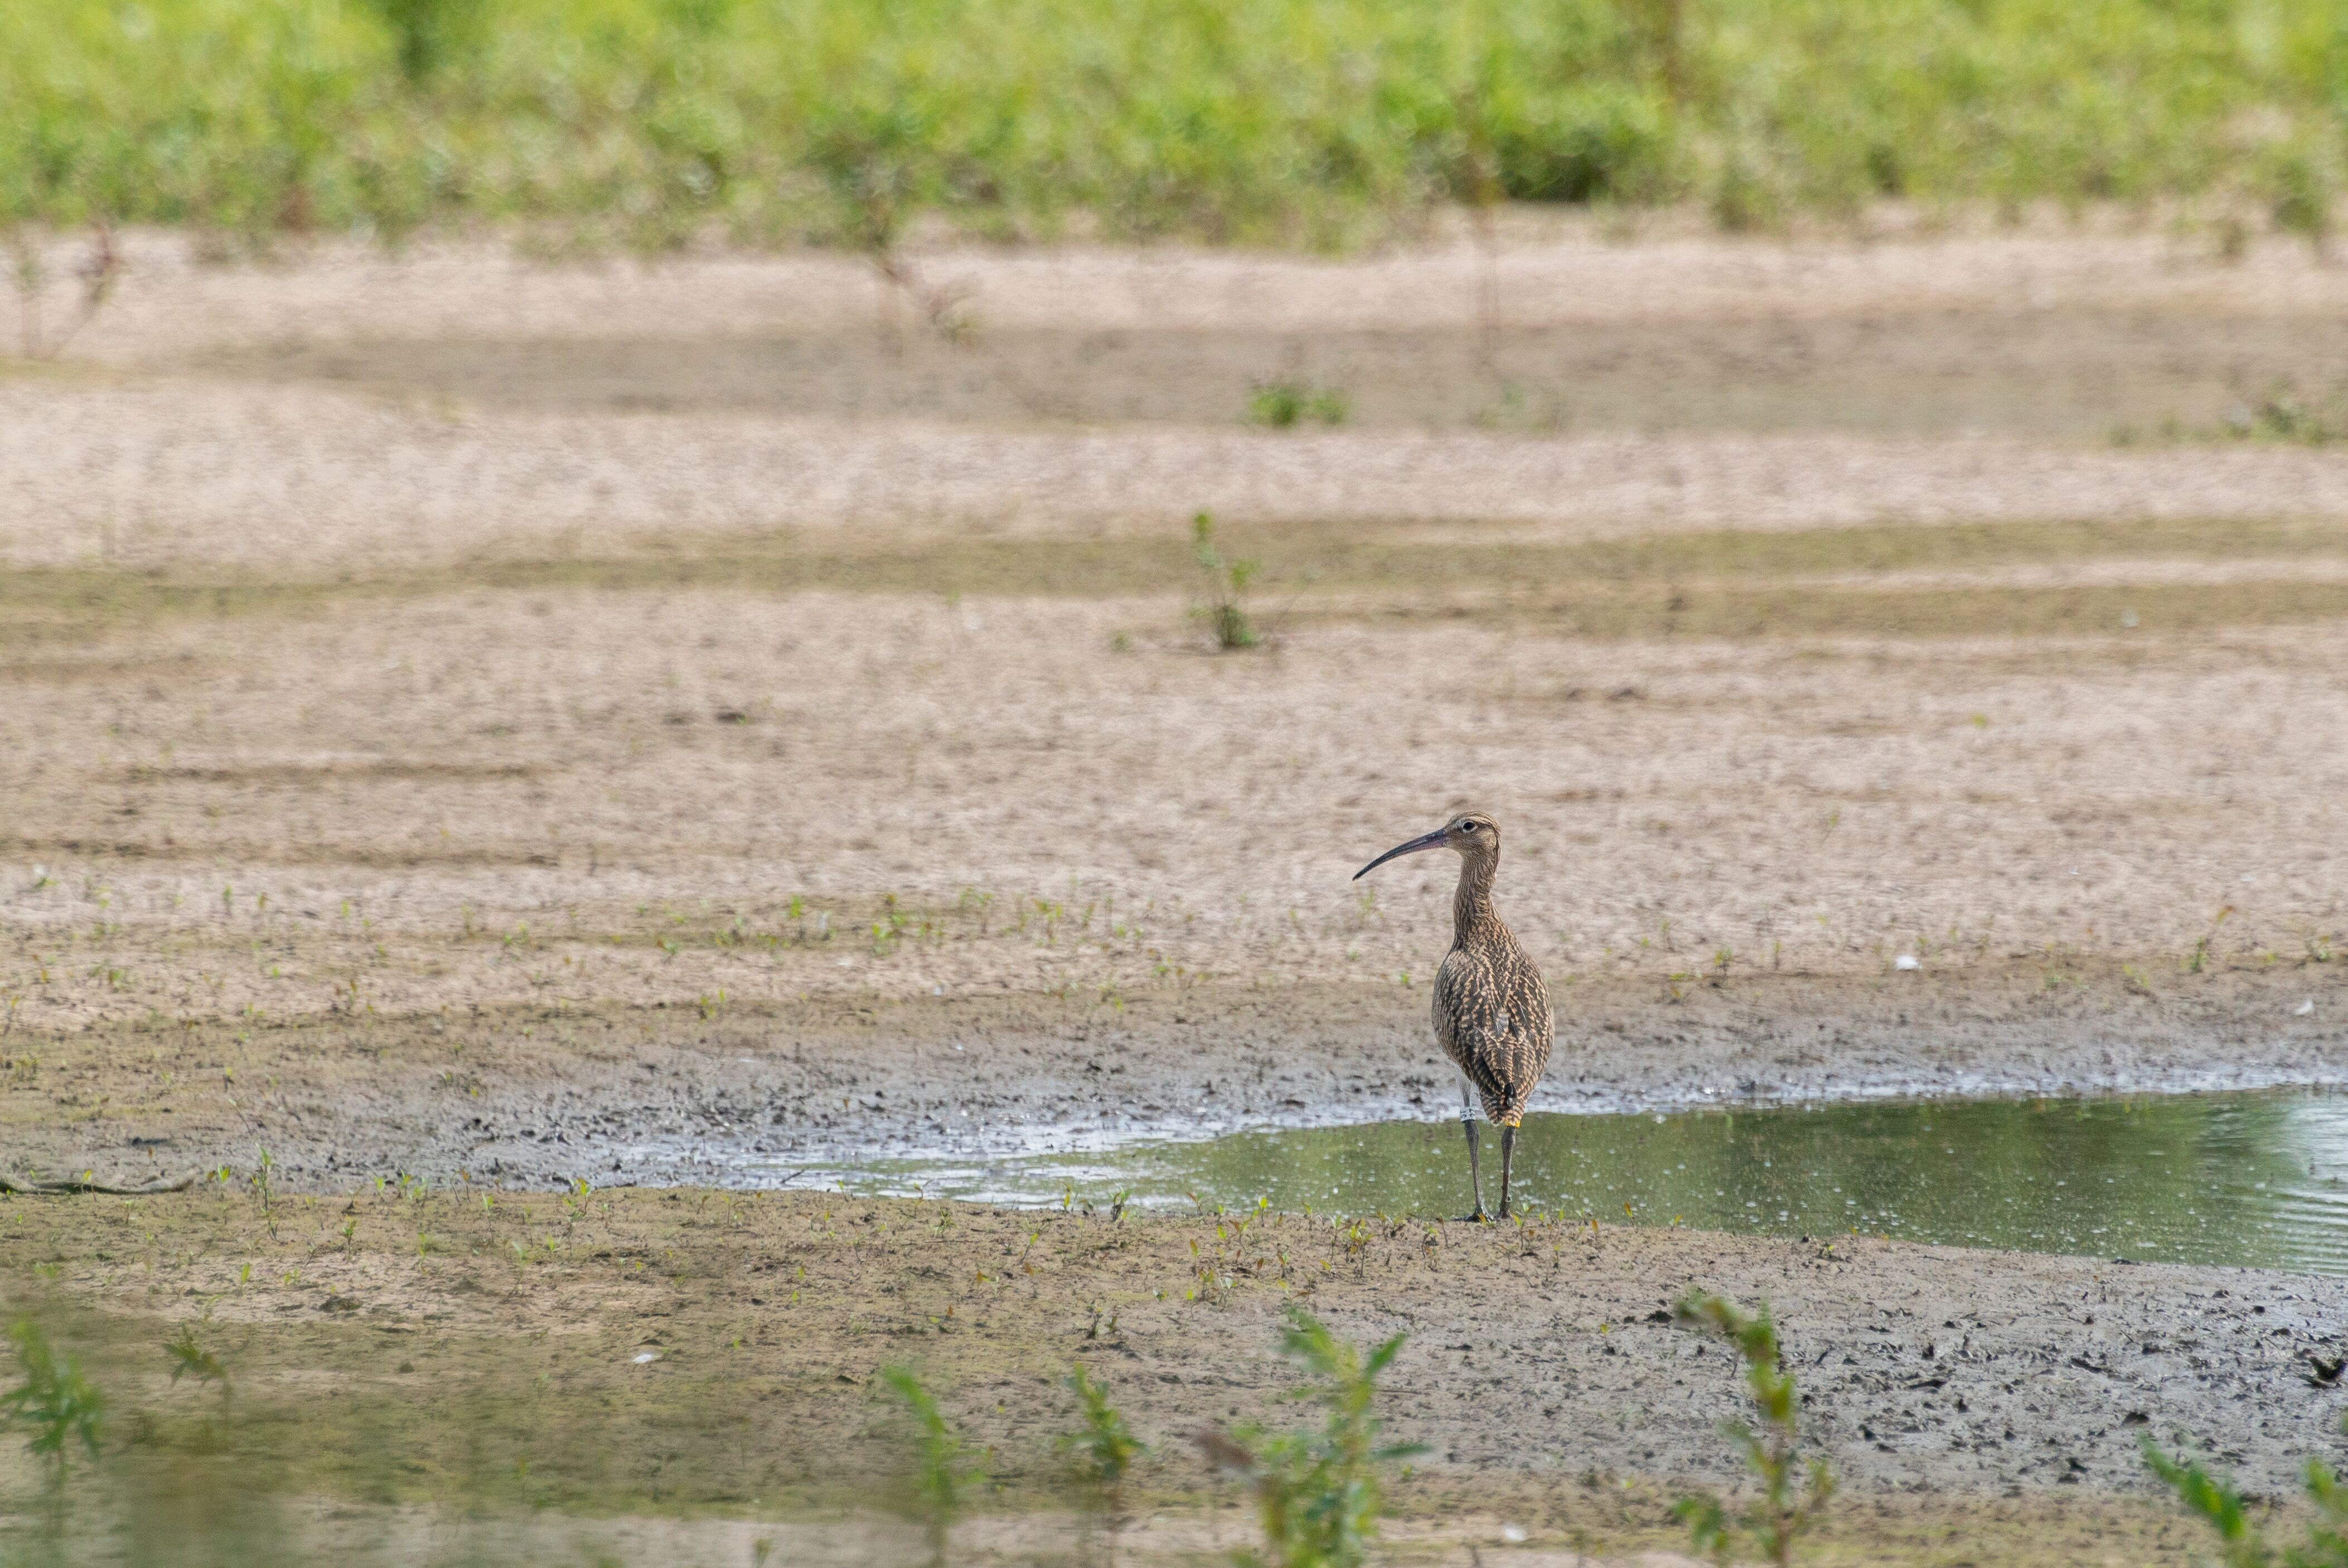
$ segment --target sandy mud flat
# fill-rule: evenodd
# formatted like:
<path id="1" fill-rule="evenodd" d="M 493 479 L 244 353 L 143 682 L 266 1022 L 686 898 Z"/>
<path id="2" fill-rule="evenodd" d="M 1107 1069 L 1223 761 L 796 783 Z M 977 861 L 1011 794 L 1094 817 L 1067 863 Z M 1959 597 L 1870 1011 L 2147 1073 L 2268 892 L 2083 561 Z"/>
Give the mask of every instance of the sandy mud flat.
<path id="1" fill-rule="evenodd" d="M 1955 1562 L 1952 1529 L 2013 1560 L 2178 1560 L 2188 1537 L 2145 1497 L 2137 1438 L 2189 1436 L 2278 1496 L 2337 1414 L 2299 1368 L 2339 1332 L 2336 1283 L 1890 1245 L 1444 1226 L 1083 1217 L 728 1191 L 755 1167 L 1444 1114 L 1425 986 L 1447 938 L 1447 869 L 1422 859 L 1350 883 L 1369 856 L 1471 802 L 1504 825 L 1500 899 L 1560 1006 L 1549 1110 L 2333 1082 L 2347 1058 L 2348 457 L 2334 441 L 2342 273 L 2277 245 L 2230 266 L 2166 239 L 2096 228 L 1787 244 L 1525 227 L 1493 263 L 1464 245 L 1333 262 L 1109 251 L 925 253 L 971 313 L 950 341 L 839 259 L 707 257 L 553 268 L 465 247 L 206 266 L 175 236 L 132 236 L 124 292 L 58 364 L 0 364 L 0 1169 L 130 1181 L 226 1166 L 229 1192 L 0 1203 L 0 1254 L 103 1352 L 230 1323 L 256 1389 L 334 1385 L 380 1420 L 464 1423 L 401 1392 L 428 1366 L 502 1409 L 508 1367 L 648 1423 L 643 1462 L 538 1456 L 556 1502 L 623 1498 L 831 1506 L 891 1452 L 872 1371 L 918 1352 L 1019 1488 L 1043 1473 L 1066 1358 L 1095 1357 L 1171 1454 L 1191 1424 L 1265 1413 L 1274 1308 L 1307 1294 L 1351 1333 L 1411 1329 L 1397 1419 L 1437 1453 L 1403 1490 L 1409 1550 L 1447 1561 L 1514 1521 L 1535 1553 L 1666 1544 L 1670 1490 L 1718 1466 L 1726 1370 L 1648 1314 L 1698 1279 L 1776 1303 L 1850 1493 L 1849 1554 Z M 1255 648 L 1211 650 L 1189 518 L 1205 508 L 1225 558 L 1251 559 Z M 1203 1472 L 1170 1457 L 1155 1480 L 1164 1555 L 1222 1539 Z M 416 1502 L 425 1484 L 294 1467 L 299 1487 Z M 1267 427 L 1267 390 L 1343 419 Z M 724 1467 L 701 1413 L 731 1410 Z"/>

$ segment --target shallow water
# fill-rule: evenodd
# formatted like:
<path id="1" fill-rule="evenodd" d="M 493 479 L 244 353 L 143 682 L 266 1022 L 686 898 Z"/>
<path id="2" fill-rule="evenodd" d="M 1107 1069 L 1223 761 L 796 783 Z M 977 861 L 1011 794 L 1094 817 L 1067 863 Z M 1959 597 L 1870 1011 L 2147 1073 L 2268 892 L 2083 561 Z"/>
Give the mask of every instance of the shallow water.
<path id="1" fill-rule="evenodd" d="M 2263 1266 L 2348 1276 L 2348 1096 L 2300 1091 L 2112 1099 L 1858 1104 L 1638 1115 L 1533 1115 L 1518 1144 L 1514 1194 L 1520 1208 L 1611 1220 L 1754 1233 L 1829 1236 L 1855 1232 L 1925 1242 L 2200 1264 Z M 1467 1159 L 1458 1123 L 1447 1121 L 1241 1133 L 1207 1142 L 1140 1143 L 1109 1153 L 1028 1156 L 984 1163 L 908 1160 L 807 1173 L 858 1193 L 922 1193 L 1016 1204 L 1110 1202 L 1122 1193 L 1137 1204 L 1455 1215 L 1468 1209 Z M 1484 1131 L 1486 1198 L 1497 1204 L 1498 1133 Z"/>

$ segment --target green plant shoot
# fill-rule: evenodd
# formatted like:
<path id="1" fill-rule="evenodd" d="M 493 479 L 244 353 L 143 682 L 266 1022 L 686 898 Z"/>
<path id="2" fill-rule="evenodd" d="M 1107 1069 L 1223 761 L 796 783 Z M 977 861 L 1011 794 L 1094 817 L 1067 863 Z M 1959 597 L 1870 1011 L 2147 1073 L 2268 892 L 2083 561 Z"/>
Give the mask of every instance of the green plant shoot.
<path id="1" fill-rule="evenodd" d="M 1746 1381 L 1761 1416 L 1761 1430 L 1743 1420 L 1724 1421 L 1721 1430 L 1739 1445 L 1748 1466 L 1762 1483 L 1762 1494 L 1737 1519 L 1718 1498 L 1704 1493 L 1681 1500 L 1673 1510 L 1691 1530 L 1696 1547 L 1725 1564 L 1738 1535 L 1748 1537 L 1771 1563 L 1790 1564 L 1797 1540 L 1817 1522 L 1836 1488 L 1830 1471 L 1823 1458 L 1802 1465 L 1797 1445 L 1797 1393 L 1794 1378 L 1782 1368 L 1779 1341 L 1766 1305 L 1750 1314 L 1729 1298 L 1692 1289 L 1675 1306 L 1679 1322 L 1708 1329 L 1731 1344 L 1745 1365 Z"/>
<path id="2" fill-rule="evenodd" d="M 1067 1377 L 1066 1385 L 1077 1397 L 1083 1427 L 1058 1439 L 1057 1447 L 1075 1455 L 1079 1477 L 1096 1501 L 1098 1513 L 1105 1518 L 1110 1544 L 1105 1559 L 1114 1563 L 1116 1539 L 1125 1522 L 1123 1492 L 1125 1480 L 1135 1460 L 1147 1450 L 1147 1445 L 1132 1433 L 1120 1412 L 1111 1404 L 1106 1392 L 1080 1365 Z"/>
<path id="3" fill-rule="evenodd" d="M 1082 1480 L 1107 1492 L 1120 1487 L 1134 1461 L 1148 1447 L 1131 1432 L 1123 1417 L 1109 1401 L 1106 1390 L 1094 1381 L 1084 1368 L 1078 1366 L 1065 1381 L 1077 1398 L 1085 1426 L 1078 1431 L 1060 1438 L 1059 1446 L 1076 1454 Z"/>
<path id="4" fill-rule="evenodd" d="M 192 1378 L 198 1383 L 218 1383 L 225 1395 L 229 1388 L 228 1373 L 215 1354 L 199 1345 L 191 1324 L 182 1323 L 179 1337 L 165 1343 L 163 1348 L 172 1363 L 170 1379 L 175 1385 L 184 1378 Z"/>
<path id="5" fill-rule="evenodd" d="M 103 1396 L 87 1381 L 76 1362 L 53 1349 L 40 1327 L 31 1318 L 20 1318 L 7 1329 L 6 1338 L 15 1355 L 23 1381 L 0 1396 L 0 1417 L 28 1432 L 30 1451 L 54 1460 L 58 1479 L 63 1477 L 69 1442 L 77 1437 L 91 1457 L 98 1452 L 104 1404 Z"/>
<path id="6" fill-rule="evenodd" d="M 944 1568 L 951 1529 L 963 1506 L 964 1491 L 977 1474 L 967 1450 L 945 1420 L 933 1396 L 909 1368 L 894 1366 L 881 1369 L 881 1380 L 904 1401 L 913 1419 L 915 1431 L 913 1476 L 909 1509 L 925 1528 L 932 1568 Z"/>
<path id="7" fill-rule="evenodd" d="M 1259 568 L 1254 560 L 1227 560 L 1215 545 L 1212 517 L 1202 510 L 1193 518 L 1194 554 L 1207 583 L 1207 600 L 1198 613 L 1208 621 L 1214 645 L 1223 651 L 1256 647 L 1262 639 L 1245 606 L 1245 594 Z"/>
<path id="8" fill-rule="evenodd" d="M 1195 1440 L 1218 1469 L 1247 1481 L 1255 1491 L 1264 1542 L 1263 1550 L 1239 1555 L 1246 1568 L 1359 1568 L 1375 1534 L 1382 1504 L 1380 1466 L 1423 1451 L 1417 1445 L 1378 1446 L 1379 1421 L 1372 1413 L 1377 1377 L 1389 1366 L 1406 1338 L 1398 1333 L 1365 1355 L 1301 1307 L 1291 1307 L 1282 1337 L 1282 1350 L 1305 1367 L 1313 1378 L 1294 1397 L 1319 1404 L 1326 1413 L 1322 1429 L 1272 1436 L 1250 1425 L 1229 1435 L 1210 1430 Z"/>

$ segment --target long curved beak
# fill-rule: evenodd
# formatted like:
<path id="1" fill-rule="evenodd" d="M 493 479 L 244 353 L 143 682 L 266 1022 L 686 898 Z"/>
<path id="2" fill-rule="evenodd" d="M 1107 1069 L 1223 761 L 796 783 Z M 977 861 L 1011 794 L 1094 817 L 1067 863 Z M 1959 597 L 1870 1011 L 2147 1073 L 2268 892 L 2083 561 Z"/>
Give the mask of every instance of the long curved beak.
<path id="1" fill-rule="evenodd" d="M 1447 843 L 1447 829 L 1439 828 L 1392 848 L 1371 862 L 1354 874 L 1355 880 L 1386 862 L 1403 856 L 1443 846 Z"/>

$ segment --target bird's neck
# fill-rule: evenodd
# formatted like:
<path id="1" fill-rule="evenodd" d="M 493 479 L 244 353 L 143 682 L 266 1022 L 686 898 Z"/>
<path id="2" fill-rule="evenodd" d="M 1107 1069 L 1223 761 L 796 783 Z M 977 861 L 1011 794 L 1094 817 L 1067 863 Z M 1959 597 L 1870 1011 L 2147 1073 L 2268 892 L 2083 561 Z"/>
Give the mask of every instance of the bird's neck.
<path id="1" fill-rule="evenodd" d="M 1454 897 L 1455 948 L 1507 938 L 1506 928 L 1493 907 L 1490 895 L 1498 866 L 1498 853 L 1469 853 L 1463 856 L 1460 875 Z"/>

